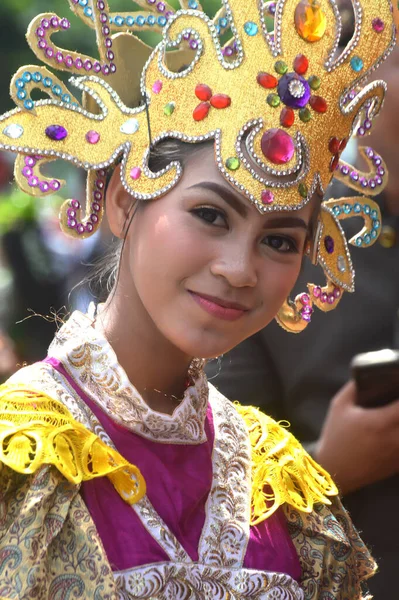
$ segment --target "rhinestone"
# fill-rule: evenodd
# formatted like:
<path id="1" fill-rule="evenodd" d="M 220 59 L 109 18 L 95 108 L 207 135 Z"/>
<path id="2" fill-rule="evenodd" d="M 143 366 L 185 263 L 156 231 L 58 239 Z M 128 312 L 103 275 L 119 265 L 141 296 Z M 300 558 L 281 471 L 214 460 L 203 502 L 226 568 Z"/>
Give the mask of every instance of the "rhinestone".
<path id="1" fill-rule="evenodd" d="M 309 122 L 311 120 L 312 116 L 310 111 L 308 108 L 304 108 L 299 111 L 299 116 L 302 122 L 303 121 L 305 123 Z"/>
<path id="2" fill-rule="evenodd" d="M 302 38 L 308 42 L 318 42 L 325 34 L 327 26 L 327 20 L 326 15 L 322 9 L 320 3 L 316 0 L 302 0 L 297 6 L 295 12 L 295 26 L 298 33 Z"/>
<path id="3" fill-rule="evenodd" d="M 122 133 L 130 135 L 136 133 L 139 129 L 139 121 L 135 118 L 131 118 L 121 125 L 120 129 L 121 133 Z"/>
<path id="4" fill-rule="evenodd" d="M 324 239 L 324 243 L 326 251 L 330 254 L 334 253 L 335 245 L 333 238 L 330 236 L 326 236 Z"/>
<path id="5" fill-rule="evenodd" d="M 353 71 L 358 72 L 362 71 L 364 65 L 363 61 L 360 57 L 356 56 L 354 56 L 350 61 L 350 65 Z"/>
<path id="6" fill-rule="evenodd" d="M 295 151 L 294 143 L 290 135 L 283 130 L 275 128 L 267 130 L 262 136 L 261 141 L 261 146 L 262 152 L 267 159 L 274 164 L 280 165 L 288 163 L 294 155 Z"/>
<path id="7" fill-rule="evenodd" d="M 8 137 L 12 139 L 17 139 L 21 137 L 23 135 L 24 131 L 23 127 L 17 124 L 10 124 L 4 129 L 2 133 Z"/>
<path id="8" fill-rule="evenodd" d="M 305 92 L 305 87 L 303 83 L 301 81 L 297 80 L 293 80 L 288 83 L 288 88 L 292 96 L 296 98 L 301 98 L 304 96 Z"/>
<path id="9" fill-rule="evenodd" d="M 226 160 L 226 167 L 230 170 L 234 171 L 238 169 L 240 166 L 240 160 L 236 157 L 231 157 Z"/>
<path id="10" fill-rule="evenodd" d="M 310 77 L 309 77 L 308 81 L 309 85 L 312 90 L 316 91 L 320 88 L 321 84 L 321 79 L 318 77 L 314 75 Z"/>
<path id="11" fill-rule="evenodd" d="M 268 205 L 273 203 L 274 201 L 274 196 L 271 190 L 263 190 L 261 194 L 261 199 L 263 204 Z"/>
<path id="12" fill-rule="evenodd" d="M 247 35 L 252 37 L 257 35 L 258 31 L 258 27 L 256 23 L 249 21 L 244 24 L 244 30 Z"/>
<path id="13" fill-rule="evenodd" d="M 338 269 L 341 273 L 345 273 L 347 269 L 346 264 L 346 262 L 344 256 L 340 255 L 339 257 L 338 255 L 337 263 Z"/>
<path id="14" fill-rule="evenodd" d="M 304 183 L 300 183 L 298 187 L 298 189 L 299 193 L 302 198 L 307 198 L 308 192 L 308 188 L 306 184 Z"/>
<path id="15" fill-rule="evenodd" d="M 45 133 L 48 138 L 53 140 L 56 141 L 61 141 L 65 139 L 67 137 L 68 133 L 66 129 L 63 126 L 54 124 L 56 125 L 52 125 L 48 126 L 45 130 Z"/>
<path id="16" fill-rule="evenodd" d="M 165 115 L 167 116 L 171 116 L 173 113 L 175 109 L 175 104 L 174 102 L 170 102 L 165 105 L 163 110 Z"/>

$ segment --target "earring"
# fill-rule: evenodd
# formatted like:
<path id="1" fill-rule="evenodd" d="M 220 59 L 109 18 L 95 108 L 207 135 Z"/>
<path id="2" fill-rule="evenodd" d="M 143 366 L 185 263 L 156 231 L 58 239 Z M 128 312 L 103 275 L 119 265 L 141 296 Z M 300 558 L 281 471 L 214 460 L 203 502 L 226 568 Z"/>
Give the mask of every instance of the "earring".
<path id="1" fill-rule="evenodd" d="M 312 302 L 308 293 L 300 293 L 293 302 L 289 297 L 278 312 L 275 318 L 278 324 L 285 330 L 291 333 L 299 333 L 303 331 L 311 321 L 313 310 Z"/>

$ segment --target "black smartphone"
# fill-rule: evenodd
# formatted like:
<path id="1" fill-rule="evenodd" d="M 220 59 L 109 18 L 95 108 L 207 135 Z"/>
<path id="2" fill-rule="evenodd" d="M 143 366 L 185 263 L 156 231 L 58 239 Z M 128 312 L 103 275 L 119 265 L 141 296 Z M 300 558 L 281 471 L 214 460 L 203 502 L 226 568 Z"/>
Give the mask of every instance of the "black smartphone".
<path id="1" fill-rule="evenodd" d="M 372 408 L 381 407 L 399 399 L 399 351 L 387 349 L 383 350 L 359 354 L 354 357 L 351 362 L 352 375 L 356 382 L 357 388 L 357 404 L 366 408 Z"/>

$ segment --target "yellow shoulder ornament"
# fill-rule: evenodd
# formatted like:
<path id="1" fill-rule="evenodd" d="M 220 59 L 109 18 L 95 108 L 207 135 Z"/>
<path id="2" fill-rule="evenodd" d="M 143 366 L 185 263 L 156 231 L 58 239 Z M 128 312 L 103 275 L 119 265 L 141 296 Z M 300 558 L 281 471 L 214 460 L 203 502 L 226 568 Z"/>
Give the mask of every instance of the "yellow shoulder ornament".
<path id="1" fill-rule="evenodd" d="M 249 434 L 252 451 L 252 518 L 251 525 L 258 524 L 267 518 L 283 504 L 288 504 L 300 511 L 310 513 L 316 503 L 331 504 L 328 496 L 338 495 L 338 490 L 329 474 L 313 460 L 294 436 L 281 425 L 253 406 L 242 406 L 236 403 L 236 409 L 245 421 Z"/>
<path id="2" fill-rule="evenodd" d="M 68 481 L 76 484 L 102 476 L 108 477 L 121 497 L 129 504 L 137 503 L 146 493 L 145 481 L 138 468 L 127 461 L 115 450 L 108 446 L 96 435 L 74 419 L 66 408 L 58 401 L 51 398 L 44 393 L 16 386 L 2 385 L 0 389 L 0 462 L 17 472 L 25 474 L 31 474 L 44 464 L 54 465 Z"/>

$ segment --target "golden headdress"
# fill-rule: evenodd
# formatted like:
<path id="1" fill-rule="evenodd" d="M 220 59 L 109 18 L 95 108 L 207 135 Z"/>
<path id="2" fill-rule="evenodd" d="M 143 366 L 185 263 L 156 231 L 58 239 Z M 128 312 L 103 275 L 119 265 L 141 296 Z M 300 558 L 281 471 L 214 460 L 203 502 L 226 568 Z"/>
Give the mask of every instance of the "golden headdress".
<path id="1" fill-rule="evenodd" d="M 18 70 L 11 83 L 11 95 L 18 107 L 0 118 L 0 148 L 18 153 L 14 174 L 19 187 L 32 195 L 45 195 L 59 189 L 65 182 L 43 176 L 42 165 L 60 157 L 88 171 L 86 207 L 78 200 L 68 200 L 61 210 L 61 227 L 68 235 L 87 237 L 97 229 L 103 216 L 106 169 L 122 156 L 121 180 L 127 191 L 138 200 L 155 200 L 178 183 L 183 168 L 175 161 L 155 174 L 148 165 L 151 148 L 166 137 L 193 143 L 214 139 L 216 163 L 223 177 L 262 212 L 300 209 L 316 191 L 323 193 L 334 176 L 361 193 L 361 197 L 331 200 L 322 204 L 312 259 L 323 267 L 328 281 L 324 288 L 308 284 L 309 294 L 302 294 L 282 308 L 277 319 L 284 328 L 297 333 L 310 321 L 313 303 L 325 312 L 336 307 L 343 291 L 354 291 L 354 274 L 348 248 L 339 220 L 358 215 L 364 219 L 364 229 L 349 242 L 360 247 L 372 245 L 380 231 L 380 213 L 377 204 L 363 194 L 374 196 L 382 192 L 387 176 L 385 163 L 370 147 L 361 150 L 369 170 L 362 173 L 339 159 L 351 135 L 366 136 L 383 103 L 385 84 L 378 80 L 367 85 L 368 78 L 393 47 L 396 37 L 390 0 L 353 0 L 355 23 L 353 37 L 346 48 L 338 52 L 341 27 L 339 11 L 335 0 L 279 0 L 275 3 L 258 0 L 223 0 L 221 9 L 212 20 L 204 12 L 197 0 L 180 0 L 181 11 L 176 12 L 162 0 L 135 0 L 141 10 L 120 14 L 110 13 L 107 0 L 69 0 L 70 7 L 96 34 L 99 56 L 98 60 L 56 47 L 51 36 L 70 27 L 69 21 L 52 13 L 40 14 L 30 25 L 27 37 L 32 50 L 48 66 L 84 76 L 71 78 L 72 85 L 83 92 L 82 104 L 47 67 L 26 66 Z M 133 34 L 146 29 L 162 30 L 162 41 L 152 50 Z M 46 93 L 50 99 L 32 100 L 34 88 Z M 267 31 L 266 18 L 274 14 L 274 32 Z"/>

